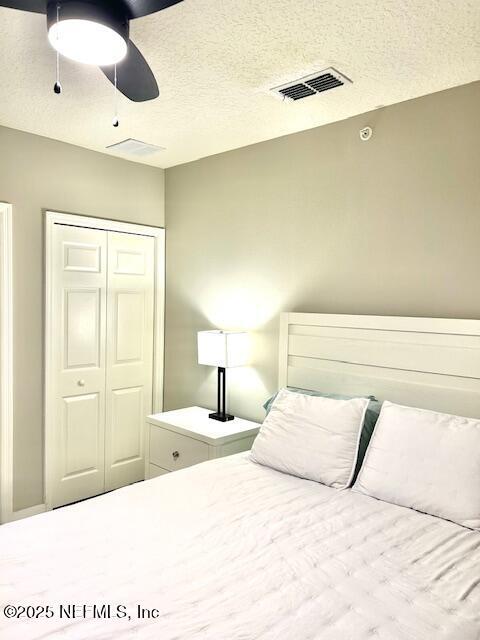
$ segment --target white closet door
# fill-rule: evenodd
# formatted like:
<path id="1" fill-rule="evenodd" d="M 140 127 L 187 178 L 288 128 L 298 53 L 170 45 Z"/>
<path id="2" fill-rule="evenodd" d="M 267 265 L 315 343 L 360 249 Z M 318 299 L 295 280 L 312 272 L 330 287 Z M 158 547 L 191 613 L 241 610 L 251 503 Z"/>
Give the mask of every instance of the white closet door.
<path id="1" fill-rule="evenodd" d="M 108 232 L 107 334 L 106 395 L 105 471 L 105 489 L 109 490 L 144 479 L 144 463 L 145 417 L 152 412 L 153 344 L 154 310 L 154 279 L 155 247 L 153 238 L 124 233 Z"/>
<path id="2" fill-rule="evenodd" d="M 58 506 L 104 492 L 105 363 L 107 251 L 107 235 L 105 231 L 58 225 L 54 225 L 53 248 L 53 334 L 54 338 L 53 355 L 55 364 L 54 389 L 55 405 L 54 444 L 53 451 L 49 451 L 52 468 L 52 507 Z"/>

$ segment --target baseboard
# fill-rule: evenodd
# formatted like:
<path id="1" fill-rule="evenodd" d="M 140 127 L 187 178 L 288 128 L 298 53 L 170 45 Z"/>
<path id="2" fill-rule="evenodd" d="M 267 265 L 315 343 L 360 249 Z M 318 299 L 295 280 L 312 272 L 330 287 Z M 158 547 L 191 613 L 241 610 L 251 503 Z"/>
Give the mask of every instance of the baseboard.
<path id="1" fill-rule="evenodd" d="M 46 511 L 46 504 L 38 504 L 30 507 L 12 512 L 6 521 L 6 522 L 10 522 L 37 515 Z"/>

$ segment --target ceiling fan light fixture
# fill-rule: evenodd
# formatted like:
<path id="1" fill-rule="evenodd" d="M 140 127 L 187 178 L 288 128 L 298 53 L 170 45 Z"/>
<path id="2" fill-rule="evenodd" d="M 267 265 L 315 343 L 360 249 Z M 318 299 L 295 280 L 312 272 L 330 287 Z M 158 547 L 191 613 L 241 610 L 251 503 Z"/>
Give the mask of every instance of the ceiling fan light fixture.
<path id="1" fill-rule="evenodd" d="M 115 92 L 119 91 L 131 101 L 138 102 L 153 100 L 159 96 L 158 85 L 152 70 L 140 51 L 129 38 L 129 26 L 132 19 L 157 13 L 183 1 L 181 0 L 0 0 L 0 7 L 46 15 L 49 42 L 56 51 L 56 82 L 54 86 L 55 93 L 62 92 L 59 77 L 59 60 L 60 54 L 86 64 L 98 66 L 110 82 L 115 85 Z"/>
<path id="2" fill-rule="evenodd" d="M 101 23 L 83 19 L 65 19 L 54 23 L 49 27 L 48 36 L 50 44 L 62 55 L 78 62 L 100 66 L 116 64 L 124 58 L 127 52 L 127 42 L 118 32 L 106 25 Z"/>

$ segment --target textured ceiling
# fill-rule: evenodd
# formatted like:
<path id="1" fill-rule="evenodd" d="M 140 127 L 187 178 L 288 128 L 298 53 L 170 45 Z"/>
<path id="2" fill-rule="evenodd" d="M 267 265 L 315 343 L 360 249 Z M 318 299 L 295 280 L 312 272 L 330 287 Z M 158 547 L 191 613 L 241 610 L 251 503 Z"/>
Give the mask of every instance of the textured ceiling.
<path id="1" fill-rule="evenodd" d="M 166 151 L 139 161 L 166 167 L 275 137 L 325 124 L 387 105 L 480 79 L 480 0 L 187 0 L 167 10 L 132 22 L 130 35 L 150 63 L 160 85 L 160 99 L 137 105 L 122 97 L 119 102 L 120 128 L 112 128 L 113 88 L 98 69 L 62 60 L 61 67 L 63 94 L 57 97 L 53 92 L 55 57 L 46 39 L 45 17 L 0 7 L 0 124 L 105 152 L 105 146 L 129 137 L 166 147 Z M 354 84 L 296 102 L 282 102 L 269 95 L 266 89 L 332 65 L 352 79 Z"/>

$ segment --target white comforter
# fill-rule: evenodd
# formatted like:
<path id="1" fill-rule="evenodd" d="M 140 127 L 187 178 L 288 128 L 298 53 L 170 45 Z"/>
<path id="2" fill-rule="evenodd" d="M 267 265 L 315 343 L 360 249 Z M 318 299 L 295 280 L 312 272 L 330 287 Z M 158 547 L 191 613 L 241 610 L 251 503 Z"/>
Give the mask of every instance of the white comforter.
<path id="1" fill-rule="evenodd" d="M 148 639 L 161 640 L 423 640 L 468 640 L 480 638 L 480 534 L 447 522 L 351 492 L 332 489 L 257 465 L 244 454 L 207 463 L 130 487 L 84 503 L 0 527 L 0 639 L 5 640 L 58 639 L 67 640 Z M 123 605 L 130 618 L 94 619 L 89 611 L 72 620 L 59 616 L 59 604 Z M 7 619 L 3 614 L 4 604 L 51 606 L 55 616 L 48 619 Z M 158 610 L 158 618 L 138 619 L 137 605 Z"/>

